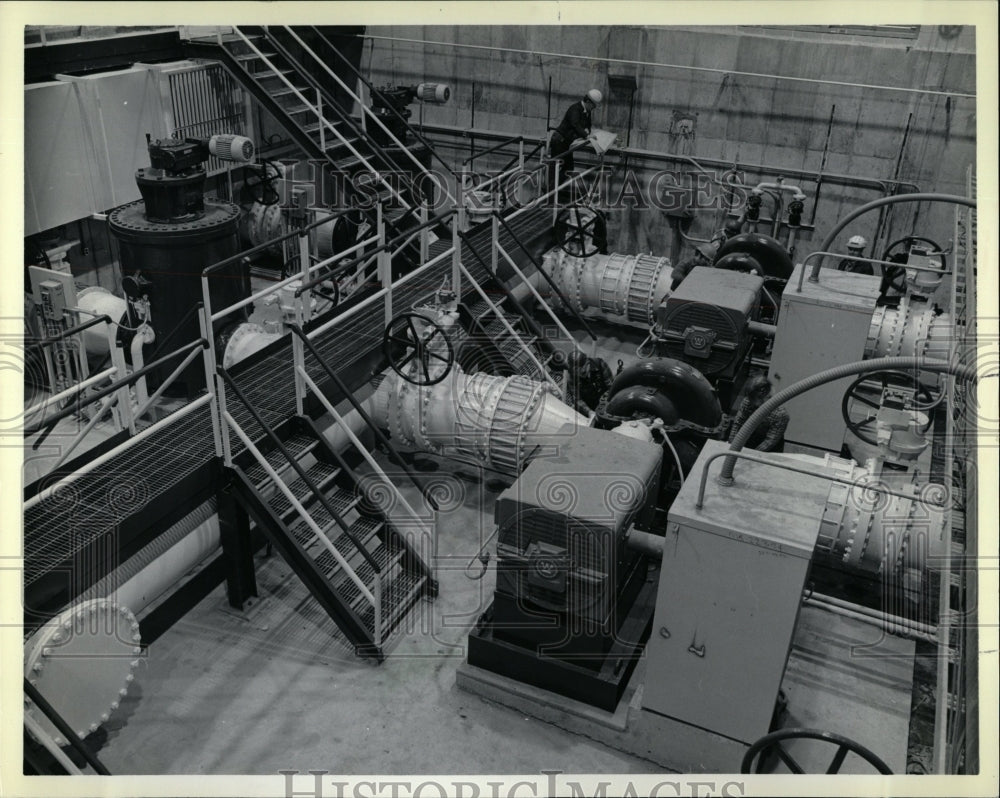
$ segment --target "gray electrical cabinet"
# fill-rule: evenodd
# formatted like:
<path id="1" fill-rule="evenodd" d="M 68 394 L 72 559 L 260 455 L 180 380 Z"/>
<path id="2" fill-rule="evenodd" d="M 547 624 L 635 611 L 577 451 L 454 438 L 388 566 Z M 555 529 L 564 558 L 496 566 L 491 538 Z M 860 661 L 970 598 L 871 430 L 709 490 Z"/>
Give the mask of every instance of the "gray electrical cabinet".
<path id="1" fill-rule="evenodd" d="M 702 507 L 697 507 L 701 473 L 711 455 L 728 450 L 726 443 L 709 440 L 670 509 L 652 632 L 647 648 L 647 673 L 642 707 L 683 724 L 747 745 L 767 734 L 788 655 L 809 567 L 830 483 L 821 477 L 796 473 L 766 464 L 737 460 L 734 485 L 725 488 L 715 481 L 725 459 L 712 460 Z M 805 463 L 796 456 L 753 453 L 775 462 Z"/>
<path id="2" fill-rule="evenodd" d="M 802 292 L 795 291 L 803 264 L 797 264 L 784 290 L 768 375 L 777 392 L 807 377 L 836 366 L 862 360 L 879 292 L 880 277 L 838 271 L 834 268 L 822 269 L 819 284 L 803 280 Z M 790 418 L 784 437 L 788 443 L 840 453 L 846 431 L 841 412 L 842 395 L 856 377 L 851 376 L 816 388 L 787 401 L 786 406 Z"/>

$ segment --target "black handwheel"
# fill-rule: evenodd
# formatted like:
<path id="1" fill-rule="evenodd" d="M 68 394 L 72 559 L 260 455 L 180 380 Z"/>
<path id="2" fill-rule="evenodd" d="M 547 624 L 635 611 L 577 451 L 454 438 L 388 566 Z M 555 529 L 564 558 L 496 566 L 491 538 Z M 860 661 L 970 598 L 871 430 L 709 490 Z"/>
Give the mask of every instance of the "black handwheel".
<path id="1" fill-rule="evenodd" d="M 597 242 L 601 232 L 600 227 L 604 222 L 598 211 L 588 208 L 574 205 L 560 212 L 556 225 L 556 232 L 560 247 L 567 253 L 576 257 L 585 258 L 598 253 L 600 248 Z"/>
<path id="2" fill-rule="evenodd" d="M 947 270 L 947 259 L 938 243 L 928 238 L 916 236 L 907 236 L 891 243 L 883 253 L 881 260 L 886 261 L 892 261 L 893 257 L 902 254 L 908 254 L 913 245 L 918 243 L 927 244 L 932 253 L 936 254 L 940 262 L 940 268 L 943 273 Z M 886 277 L 886 289 L 892 289 L 897 293 L 906 294 L 906 276 L 905 267 L 901 265 L 897 267 L 883 266 L 883 273 Z"/>
<path id="3" fill-rule="evenodd" d="M 884 370 L 861 375 L 851 383 L 845 391 L 841 405 L 842 417 L 849 431 L 865 443 L 874 446 L 878 445 L 876 438 L 867 432 L 867 428 L 875 424 L 876 414 L 872 414 L 861 420 L 852 420 L 849 413 L 852 399 L 877 411 L 881 406 L 881 402 L 870 399 L 871 391 L 862 390 L 862 386 L 876 381 L 880 383 L 879 398 L 889 385 L 905 388 L 913 392 L 914 401 L 910 403 L 909 409 L 917 411 L 930 410 L 938 404 L 940 397 L 934 397 L 926 386 L 920 383 L 918 378 L 905 371 Z M 931 423 L 929 419 L 921 431 L 925 431 Z"/>
<path id="4" fill-rule="evenodd" d="M 383 351 L 394 371 L 405 380 L 416 385 L 433 385 L 439 383 L 449 374 L 455 359 L 453 347 L 445 330 L 428 317 L 415 313 L 402 313 L 393 318 L 385 330 L 383 337 Z M 444 363 L 441 373 L 435 377 L 431 376 L 430 365 L 432 360 Z M 444 357 L 436 350 L 438 336 L 443 342 L 447 353 Z M 418 369 L 415 377 L 404 370 L 412 362 L 416 362 Z M 425 328 L 424 333 L 420 332 L 414 323 L 419 320 Z"/>
<path id="5" fill-rule="evenodd" d="M 282 177 L 281 172 L 269 161 L 264 161 L 260 163 L 259 171 L 247 170 L 242 189 L 244 196 L 248 196 L 249 200 L 267 206 L 278 203 L 281 198 L 278 192 L 272 184 Z"/>
<path id="6" fill-rule="evenodd" d="M 312 293 L 327 302 L 318 313 L 324 313 L 336 307 L 340 304 L 341 296 L 341 291 L 337 279 L 332 278 L 318 284 L 312 288 Z"/>
<path id="7" fill-rule="evenodd" d="M 773 750 L 794 775 L 806 773 L 799 764 L 784 748 L 780 743 L 792 739 L 816 739 L 838 747 L 824 774 L 835 774 L 839 772 L 848 753 L 855 753 L 875 768 L 882 775 L 892 775 L 892 771 L 881 758 L 867 748 L 850 739 L 829 731 L 806 728 L 786 728 L 769 734 L 759 739 L 746 751 L 741 764 L 741 774 L 748 774 L 753 772 L 762 773 L 766 755 Z M 757 758 L 756 770 L 752 770 L 755 757 Z"/>

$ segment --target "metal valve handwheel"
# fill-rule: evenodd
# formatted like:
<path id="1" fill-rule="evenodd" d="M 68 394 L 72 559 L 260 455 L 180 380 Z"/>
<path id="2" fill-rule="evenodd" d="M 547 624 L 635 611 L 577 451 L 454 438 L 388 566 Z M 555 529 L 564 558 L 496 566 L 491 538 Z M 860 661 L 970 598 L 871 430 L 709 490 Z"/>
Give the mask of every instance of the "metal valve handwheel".
<path id="1" fill-rule="evenodd" d="M 883 775 L 892 775 L 892 771 L 880 757 L 859 743 L 835 733 L 823 730 L 804 728 L 786 728 L 769 734 L 759 739 L 746 751 L 741 764 L 741 773 L 746 774 L 753 772 L 762 774 L 767 755 L 773 751 L 794 774 L 802 774 L 806 772 L 782 745 L 783 741 L 794 739 L 810 739 L 819 740 L 838 747 L 824 774 L 838 774 L 849 752 L 858 755 Z M 752 769 L 755 756 L 757 760 L 756 770 Z"/>
<path id="2" fill-rule="evenodd" d="M 921 384 L 918 378 L 905 371 L 884 370 L 861 375 L 851 383 L 845 391 L 841 405 L 842 417 L 849 431 L 865 443 L 874 446 L 879 446 L 875 436 L 867 431 L 876 421 L 876 415 L 872 414 L 861 420 L 852 420 L 850 413 L 852 399 L 878 412 L 882 402 L 872 399 L 871 383 L 878 382 L 881 386 L 878 393 L 879 399 L 888 387 L 893 386 L 903 388 L 912 393 L 912 399 L 908 404 L 907 409 L 922 412 L 930 410 L 937 406 L 942 397 L 934 397 L 928 388 Z M 919 430 L 924 431 L 930 426 L 931 420 Z M 863 389 L 862 385 L 868 385 L 867 390 Z"/>
<path id="3" fill-rule="evenodd" d="M 394 371 L 405 380 L 416 385 L 433 385 L 439 383 L 449 374 L 455 359 L 453 347 L 444 329 L 425 315 L 414 313 L 402 313 L 393 318 L 385 330 L 383 337 L 383 351 Z M 432 360 L 444 364 L 439 374 L 432 376 L 431 369 Z M 412 374 L 413 369 L 406 368 L 412 363 L 416 364 L 416 375 Z M 424 328 L 423 332 L 419 331 L 414 321 L 419 321 Z M 436 351 L 443 344 L 447 355 Z"/>
<path id="4" fill-rule="evenodd" d="M 941 246 L 936 242 L 927 238 L 915 236 L 907 236 L 891 243 L 883 253 L 881 260 L 889 261 L 902 250 L 907 254 L 914 244 L 926 244 L 931 252 L 939 258 L 941 271 L 945 272 L 947 268 L 947 260 Z M 892 289 L 897 293 L 906 294 L 906 274 L 904 264 L 897 267 L 883 266 L 883 272 L 888 278 L 888 288 Z"/>
<path id="5" fill-rule="evenodd" d="M 556 228 L 557 237 L 560 247 L 567 253 L 576 257 L 586 258 L 599 252 L 599 247 L 596 241 L 598 237 L 599 227 L 603 222 L 599 212 L 590 208 L 574 205 L 561 211 L 557 219 Z"/>

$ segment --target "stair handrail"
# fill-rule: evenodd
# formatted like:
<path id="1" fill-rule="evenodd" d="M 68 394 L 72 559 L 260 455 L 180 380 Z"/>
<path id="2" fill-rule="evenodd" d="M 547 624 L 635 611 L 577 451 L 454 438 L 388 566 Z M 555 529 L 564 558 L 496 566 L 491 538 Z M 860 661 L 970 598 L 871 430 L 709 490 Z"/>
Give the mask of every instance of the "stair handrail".
<path id="1" fill-rule="evenodd" d="M 529 327 L 541 344 L 551 349 L 551 345 L 544 333 L 526 309 L 499 278 L 485 261 L 475 246 L 471 241 L 468 233 L 460 232 L 458 236 L 469 249 L 472 254 L 487 273 L 495 282 L 504 295 L 505 299 L 511 303 L 518 314 Z"/>
<path id="2" fill-rule="evenodd" d="M 507 319 L 506 316 L 490 298 L 463 264 L 459 261 L 459 268 L 479 295 L 487 304 L 506 330 L 517 342 L 523 352 L 527 354 L 536 367 L 542 378 L 560 392 L 562 392 L 558 385 L 552 378 L 544 364 L 540 361 L 513 328 Z M 512 298 L 508 291 L 504 288 L 506 295 Z M 460 234 L 464 239 L 464 234 Z"/>
<path id="3" fill-rule="evenodd" d="M 117 380 L 113 381 L 110 385 L 98 390 L 84 399 L 82 395 L 86 387 L 79 389 L 72 407 L 68 407 L 24 429 L 22 434 L 26 437 L 34 434 L 42 429 L 52 427 L 59 421 L 77 412 L 79 407 L 92 404 L 117 391 L 121 388 L 131 384 L 147 374 L 163 365 L 196 348 L 204 348 L 209 345 L 205 339 L 198 339 L 172 352 Z M 118 370 L 114 366 L 95 378 L 103 378 Z"/>
<path id="4" fill-rule="evenodd" d="M 542 296 L 506 250 L 497 242 L 496 247 L 499 254 L 503 257 L 525 285 L 536 300 L 545 310 L 556 326 L 568 341 L 573 344 L 575 350 L 583 351 L 580 345 L 565 326 L 546 300 Z"/>
<path id="5" fill-rule="evenodd" d="M 551 276 L 545 270 L 535 255 L 528 250 L 508 223 L 499 212 L 494 211 L 493 215 L 495 216 L 517 245 L 528 258 L 553 290 L 564 306 L 572 313 L 574 317 L 583 327 L 593 341 L 597 341 L 597 336 L 581 313 L 572 305 Z"/>
<path id="6" fill-rule="evenodd" d="M 524 141 L 524 135 L 516 135 L 500 142 L 499 143 L 481 151 L 474 153 L 462 161 L 462 166 L 466 165 L 477 158 L 491 153 L 514 143 L 520 143 Z M 520 156 L 514 159 L 517 160 Z"/>
<path id="7" fill-rule="evenodd" d="M 302 367 L 296 367 L 306 384 L 317 396 L 323 406 L 340 426 L 364 459 L 385 484 L 391 489 L 393 496 L 409 514 L 411 519 L 424 529 L 423 523 L 419 516 L 360 440 L 350 428 L 343 421 L 343 417 L 338 413 L 329 400 L 325 397 L 316 383 Z M 427 493 L 420 489 L 425 498 L 429 498 Z M 434 510 L 439 509 L 435 501 Z"/>
<path id="8" fill-rule="evenodd" d="M 267 424 L 226 369 L 220 366 L 216 371 L 223 379 L 227 386 L 231 388 L 265 433 L 268 438 L 279 450 L 330 516 L 336 520 L 347 536 L 360 552 L 365 560 L 372 566 L 376 573 L 380 573 L 382 569 L 377 562 L 350 530 L 349 525 L 329 502 L 277 435 L 271 426 Z M 236 424 L 238 434 L 243 430 Z"/>
<path id="9" fill-rule="evenodd" d="M 261 60 L 299 99 L 303 104 L 316 111 L 320 124 L 326 126 L 340 141 L 371 173 L 375 175 L 380 183 L 387 188 L 396 200 L 404 207 L 409 208 L 410 206 L 385 178 L 370 164 L 367 158 L 360 154 L 332 123 L 320 114 L 318 108 L 312 104 L 260 50 L 244 33 L 235 27 L 235 32 L 242 40 Z M 333 164 L 333 159 L 326 155 L 327 159 Z"/>
<path id="10" fill-rule="evenodd" d="M 390 170 L 394 169 L 397 165 L 381 147 L 367 138 L 366 131 L 356 123 L 353 117 L 343 110 L 322 84 L 318 82 L 303 64 L 280 42 L 272 35 L 267 26 L 261 26 L 269 44 L 275 48 L 280 56 L 296 69 L 298 73 L 317 93 L 317 102 L 315 106 L 310 103 L 306 102 L 307 107 L 315 112 L 318 118 L 323 118 L 321 100 L 325 100 L 329 108 L 335 112 L 340 121 L 344 123 L 352 132 L 371 146 L 376 159 L 382 162 L 383 166 Z M 318 131 L 323 135 L 323 127 Z M 369 166 L 370 171 L 377 172 Z"/>
<path id="11" fill-rule="evenodd" d="M 415 474 L 406 464 L 401 455 L 388 438 L 378 427 L 362 405 L 336 373 L 328 364 L 315 347 L 300 325 L 293 323 L 288 325 L 290 330 L 302 340 L 307 350 L 318 362 L 327 376 L 336 384 L 338 389 L 348 400 L 352 406 L 359 414 L 364 422 L 373 432 L 380 443 L 387 448 L 391 457 L 404 471 L 411 482 L 422 494 L 430 506 L 435 510 L 440 510 L 438 503 L 417 479 Z M 325 397 L 315 388 L 321 399 L 326 405 Z M 310 383 L 311 379 L 305 374 Z"/>
<path id="12" fill-rule="evenodd" d="M 399 249 L 405 245 L 407 238 L 422 230 L 442 223 L 453 215 L 456 211 L 451 209 L 429 219 L 415 227 L 407 229 L 385 243 L 374 249 L 364 253 L 345 263 L 339 264 L 332 270 L 299 286 L 293 294 L 296 298 L 320 282 L 327 280 L 367 259 L 382 252 Z M 399 244 L 401 240 L 405 240 L 403 244 Z"/>
<path id="13" fill-rule="evenodd" d="M 395 135 L 348 85 L 308 46 L 290 26 L 282 26 L 303 49 L 307 53 L 324 69 L 359 106 L 363 114 L 367 114 L 389 137 L 394 144 L 399 147 L 416 166 L 421 174 L 429 177 L 431 173 Z M 445 187 L 445 192 L 449 200 L 454 204 L 454 199 Z M 331 49 L 336 49 L 323 37 Z M 430 145 L 423 142 L 432 151 Z M 449 167 L 449 172 L 454 174 Z M 317 30 L 318 35 L 323 36 Z M 408 122 L 406 127 L 410 129 Z M 315 26 L 311 26 L 315 30 Z"/>
<path id="14" fill-rule="evenodd" d="M 110 773 L 87 744 L 82 741 L 76 732 L 63 717 L 29 680 L 26 676 L 23 680 L 23 690 L 30 701 L 39 708 L 39 709 L 54 726 L 70 747 L 74 749 L 98 775 L 109 776 Z"/>
<path id="15" fill-rule="evenodd" d="M 293 507 L 300 515 L 317 538 L 367 599 L 374 605 L 376 601 L 374 596 L 340 552 L 336 548 L 291 490 L 280 477 L 235 418 L 226 410 L 222 414 L 224 420 L 236 433 L 242 442 Z M 376 571 L 376 579 L 380 576 Z"/>
<path id="16" fill-rule="evenodd" d="M 369 81 L 362 74 L 338 49 L 327 37 L 324 33 L 314 26 L 310 26 L 314 31 L 324 42 L 331 52 L 337 56 L 348 68 L 369 90 L 375 96 L 383 100 L 384 104 L 406 127 L 423 145 L 427 147 L 433 157 L 437 159 L 451 176 L 457 179 L 458 175 L 451 167 L 436 151 L 425 137 L 414 127 L 410 124 L 408 120 L 383 97 L 381 92 Z"/>

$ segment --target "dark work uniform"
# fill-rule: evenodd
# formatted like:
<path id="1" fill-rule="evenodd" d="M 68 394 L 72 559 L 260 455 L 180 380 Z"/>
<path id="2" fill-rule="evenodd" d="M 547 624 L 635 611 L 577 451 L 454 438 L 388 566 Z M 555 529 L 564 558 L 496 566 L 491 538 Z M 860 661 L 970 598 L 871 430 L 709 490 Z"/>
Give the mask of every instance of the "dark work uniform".
<path id="1" fill-rule="evenodd" d="M 549 155 L 554 158 L 561 157 L 562 163 L 561 176 L 574 169 L 573 153 L 565 154 L 575 139 L 583 139 L 589 137 L 591 130 L 591 112 L 582 100 L 572 104 L 566 112 L 559 126 L 552 132 Z"/>
<path id="2" fill-rule="evenodd" d="M 870 275 L 874 275 L 874 269 L 872 264 L 867 262 L 856 260 L 853 258 L 844 258 L 838 266 L 838 270 L 850 273 L 854 273 Z"/>

